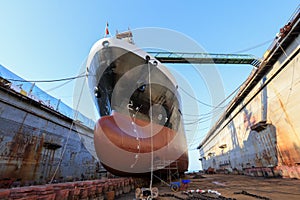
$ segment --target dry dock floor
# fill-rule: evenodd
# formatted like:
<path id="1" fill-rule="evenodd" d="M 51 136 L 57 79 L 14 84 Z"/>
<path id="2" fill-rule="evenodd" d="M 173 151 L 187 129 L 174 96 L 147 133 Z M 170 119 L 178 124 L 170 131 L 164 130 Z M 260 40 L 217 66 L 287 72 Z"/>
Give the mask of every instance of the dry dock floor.
<path id="1" fill-rule="evenodd" d="M 162 185 L 156 185 L 159 189 L 159 196 L 158 200 L 188 199 L 231 199 L 252 200 L 256 199 L 289 200 L 300 200 L 300 180 L 294 179 L 270 178 L 257 177 L 253 177 L 241 175 L 228 175 L 220 174 L 206 175 L 206 174 L 199 177 L 192 178 L 195 176 L 186 176 L 185 179 L 190 179 L 191 181 L 188 187 L 188 190 L 195 190 L 199 189 L 204 190 L 214 190 L 220 193 L 222 197 L 227 197 L 225 198 L 219 198 L 215 195 L 209 194 L 205 194 L 213 198 L 199 198 L 195 193 L 189 197 L 181 191 L 176 192 L 172 192 L 170 188 L 166 186 Z M 131 193 L 125 196 L 121 196 L 116 199 L 130 200 L 134 199 L 134 193 Z M 236 194 L 241 193 L 243 194 Z"/>

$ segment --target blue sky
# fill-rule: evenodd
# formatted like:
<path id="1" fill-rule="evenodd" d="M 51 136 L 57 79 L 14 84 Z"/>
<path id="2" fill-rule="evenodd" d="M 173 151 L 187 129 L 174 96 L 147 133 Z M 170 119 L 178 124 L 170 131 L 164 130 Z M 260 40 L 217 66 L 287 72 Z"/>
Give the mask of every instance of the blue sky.
<path id="1" fill-rule="evenodd" d="M 207 52 L 218 53 L 232 53 L 254 46 L 273 39 L 278 31 L 288 20 L 299 4 L 297 0 L 284 1 L 276 0 L 256 0 L 248 1 L 232 0 L 222 1 L 218 0 L 204 1 L 143 1 L 133 0 L 128 2 L 119 0 L 120 1 L 61 1 L 55 0 L 50 2 L 33 0 L 19 1 L 0 1 L 0 63 L 7 68 L 25 79 L 32 80 L 55 79 L 76 76 L 92 45 L 99 39 L 103 37 L 106 22 L 109 22 L 110 33 L 114 34 L 117 29 L 121 31 L 125 30 L 129 27 L 133 29 L 147 27 L 159 27 L 174 30 L 188 36 L 204 48 Z M 223 81 L 226 95 L 230 94 L 249 74 L 253 67 L 245 65 L 241 66 L 222 65 L 217 67 Z M 72 107 L 73 82 L 50 92 L 54 96 L 61 99 Z M 199 170 L 198 155 L 196 151 L 191 151 L 190 162 L 190 170 Z M 242 53 L 249 53 L 261 58 L 270 43 Z M 39 84 L 37 85 L 47 91 L 61 83 Z M 170 66 L 183 73 L 192 80 L 193 78 L 188 69 Z M 195 138 L 196 144 L 200 142 L 208 129 L 198 132 Z M 210 103 L 209 94 L 196 95 L 199 100 Z M 194 91 L 205 91 L 205 84 L 200 83 Z M 200 112 L 209 112 L 209 108 L 200 108 Z M 207 128 L 208 124 L 200 124 L 199 129 Z M 191 84 L 198 84 L 196 77 Z M 187 98 L 186 101 L 195 101 Z M 196 148 L 193 144 L 191 149 Z"/>

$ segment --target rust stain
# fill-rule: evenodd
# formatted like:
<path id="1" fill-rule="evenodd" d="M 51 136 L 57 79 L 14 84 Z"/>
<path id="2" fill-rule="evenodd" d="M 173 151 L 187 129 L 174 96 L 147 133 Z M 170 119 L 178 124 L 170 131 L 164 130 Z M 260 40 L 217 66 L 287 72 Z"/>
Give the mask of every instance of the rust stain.
<path id="1" fill-rule="evenodd" d="M 36 145 L 36 150 L 37 148 L 36 152 L 34 160 L 35 160 L 34 168 L 33 172 L 34 176 L 37 172 L 36 172 L 41 162 L 41 157 L 43 148 L 44 138 L 43 134 L 42 133 L 39 141 Z M 40 178 L 42 177 L 37 177 Z"/>
<path id="2" fill-rule="evenodd" d="M 292 129 L 294 134 L 296 135 L 296 132 L 293 125 L 291 121 L 284 105 L 279 96 L 276 94 L 279 101 L 281 107 L 285 115 L 286 120 L 288 124 L 289 124 Z"/>
<path id="3" fill-rule="evenodd" d="M 284 143 L 280 142 L 277 146 L 278 146 L 278 150 L 281 160 L 282 164 L 289 166 L 291 166 L 293 162 L 290 151 L 290 147 L 288 146 L 289 142 L 285 141 Z M 283 131 L 279 128 L 277 128 L 278 135 L 279 135 L 283 136 L 285 133 L 285 131 Z M 282 141 L 284 140 L 279 140 Z M 285 139 L 287 139 L 286 137 Z"/>

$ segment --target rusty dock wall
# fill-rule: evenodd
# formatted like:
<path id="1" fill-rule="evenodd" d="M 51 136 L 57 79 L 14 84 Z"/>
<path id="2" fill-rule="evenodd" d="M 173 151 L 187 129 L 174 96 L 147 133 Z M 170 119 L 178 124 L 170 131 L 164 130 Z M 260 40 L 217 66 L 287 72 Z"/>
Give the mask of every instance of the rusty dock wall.
<path id="1" fill-rule="evenodd" d="M 54 110 L 32 99 L 5 86 L 0 84 L 0 186 L 17 186 L 48 183 L 52 179 L 62 181 L 84 180 L 98 178 L 101 176 L 100 172 L 104 170 L 100 163 L 94 156 L 95 153 L 93 139 L 93 130 L 86 126 L 79 124 L 72 124 L 73 120 Z"/>
<path id="2" fill-rule="evenodd" d="M 213 169 L 216 171 L 229 173 L 233 172 L 246 174 L 254 176 L 278 176 L 294 178 L 300 178 L 300 102 L 300 57 L 299 53 L 300 47 L 300 15 L 298 10 L 289 23 L 281 29 L 280 34 L 275 38 L 274 42 L 264 55 L 264 60 L 259 68 L 255 69 L 230 104 L 226 111 L 215 125 L 209 132 L 198 148 L 200 152 L 200 159 L 204 170 Z"/>

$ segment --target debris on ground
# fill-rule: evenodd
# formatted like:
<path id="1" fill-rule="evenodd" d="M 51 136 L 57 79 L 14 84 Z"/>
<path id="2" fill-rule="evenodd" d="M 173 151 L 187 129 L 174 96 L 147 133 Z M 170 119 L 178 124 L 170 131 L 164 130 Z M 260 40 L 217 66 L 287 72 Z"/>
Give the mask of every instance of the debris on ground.
<path id="1" fill-rule="evenodd" d="M 234 194 L 241 194 L 254 197 L 258 199 L 270 200 L 270 198 L 261 196 L 260 195 L 256 195 L 243 190 L 244 191 L 238 192 L 234 192 Z"/>

